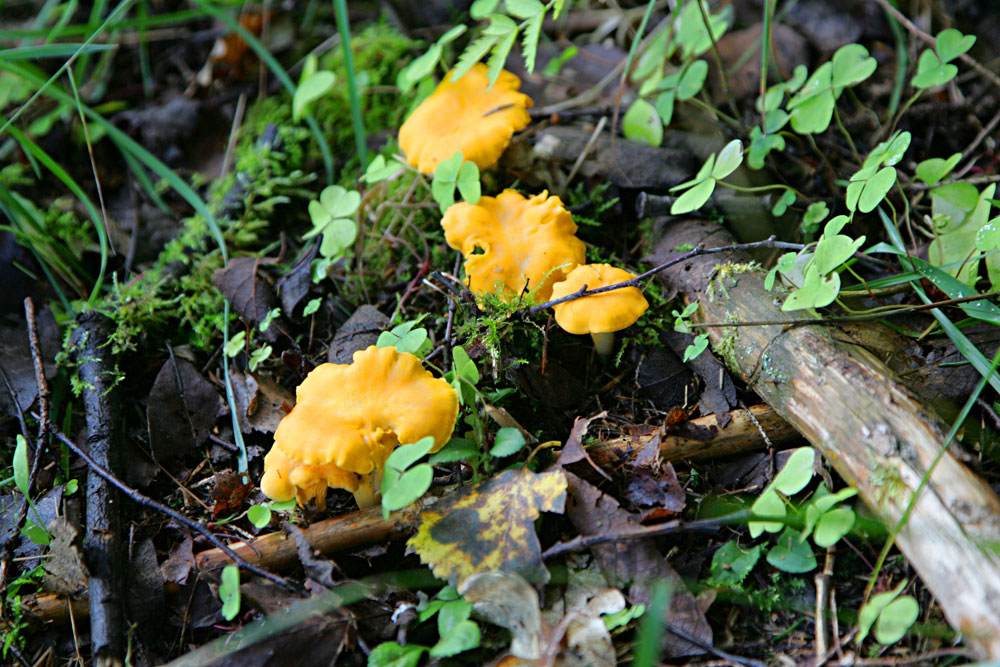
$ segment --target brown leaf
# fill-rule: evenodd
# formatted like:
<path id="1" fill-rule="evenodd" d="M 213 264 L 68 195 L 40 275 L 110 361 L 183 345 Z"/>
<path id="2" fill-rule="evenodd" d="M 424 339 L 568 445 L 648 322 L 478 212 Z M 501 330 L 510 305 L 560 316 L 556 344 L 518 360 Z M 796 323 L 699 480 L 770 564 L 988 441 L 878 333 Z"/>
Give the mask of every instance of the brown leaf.
<path id="1" fill-rule="evenodd" d="M 582 446 L 582 441 L 592 421 L 606 416 L 608 412 L 604 411 L 587 419 L 576 418 L 570 434 L 562 451 L 557 459 L 556 466 L 565 469 L 569 466 L 580 461 L 586 461 L 593 470 L 606 480 L 610 481 L 611 477 L 596 464 L 591 459 Z M 576 472 L 582 472 L 578 468 Z"/>
<path id="2" fill-rule="evenodd" d="M 239 510 L 247 499 L 253 489 L 252 484 L 243 484 L 242 475 L 228 470 L 216 472 L 212 479 L 213 484 L 211 493 L 212 509 L 212 515 L 213 519 L 230 513 Z"/>
<path id="3" fill-rule="evenodd" d="M 187 360 L 173 356 L 163 364 L 153 384 L 147 401 L 146 412 L 150 446 L 154 457 L 159 463 L 164 463 L 183 454 L 204 442 L 208 437 L 217 417 L 224 406 L 221 398 L 214 385 L 201 376 L 196 367 Z"/>
<path id="4" fill-rule="evenodd" d="M 81 550 L 74 543 L 78 530 L 63 516 L 57 516 L 48 523 L 47 528 L 51 538 L 48 548 L 48 556 L 43 561 L 46 574 L 43 583 L 46 590 L 53 592 L 74 596 L 81 594 L 87 587 L 89 573 L 84 563 Z"/>
<path id="5" fill-rule="evenodd" d="M 230 260 L 224 268 L 215 270 L 212 279 L 213 283 L 230 303 L 238 314 L 253 327 L 257 327 L 274 307 L 276 301 L 273 289 L 257 272 L 261 259 L 253 257 L 238 257 Z M 273 342 L 277 339 L 276 327 L 269 327 L 262 335 L 269 342 Z"/>
<path id="6" fill-rule="evenodd" d="M 286 521 L 281 521 L 281 528 L 293 538 L 299 560 L 303 566 L 306 574 L 309 579 L 328 589 L 332 588 L 336 585 L 333 579 L 333 573 L 336 566 L 334 562 L 318 555 L 301 529 Z"/>
<path id="7" fill-rule="evenodd" d="M 420 555 L 422 561 L 430 566 L 436 576 L 446 579 L 453 585 L 472 574 L 499 570 L 517 572 L 533 583 L 545 583 L 550 576 L 542 561 L 540 545 L 534 529 L 534 521 L 542 511 L 562 513 L 565 503 L 566 480 L 561 469 L 538 474 L 523 468 L 503 472 L 484 482 L 443 499 L 421 514 L 421 524 L 416 535 L 408 541 L 409 547 Z"/>
<path id="8" fill-rule="evenodd" d="M 685 505 L 685 494 L 679 483 L 672 465 L 668 462 L 660 467 L 660 473 L 656 475 L 650 467 L 637 467 L 628 475 L 625 496 L 634 506 L 642 510 L 641 523 L 646 524 L 670 518 L 682 511 Z"/>
<path id="9" fill-rule="evenodd" d="M 195 558 L 193 552 L 193 540 L 188 530 L 184 527 L 181 541 L 175 541 L 168 557 L 161 567 L 161 571 L 166 582 L 183 585 L 195 563 Z"/>
<path id="10" fill-rule="evenodd" d="M 319 247 L 319 243 L 314 243 L 278 281 L 276 286 L 280 296 L 282 311 L 290 317 L 296 306 L 308 292 L 312 284 L 311 266 L 312 260 L 316 257 Z"/>
<path id="11" fill-rule="evenodd" d="M 693 596 L 688 592 L 682 579 L 662 555 L 653 539 L 632 539 L 596 545 L 591 549 L 610 584 L 618 589 L 628 586 L 627 596 L 630 603 L 648 605 L 652 598 L 651 590 L 656 581 L 664 580 L 670 583 L 672 590 L 670 607 L 665 613 L 664 621 L 709 644 L 712 642 L 712 630 Z M 581 535 L 596 535 L 607 531 L 622 532 L 641 530 L 641 526 L 634 516 L 623 510 L 615 500 L 575 475 L 566 473 L 569 495 L 566 513 Z M 703 649 L 667 632 L 664 650 L 670 658 L 704 653 Z"/>
<path id="12" fill-rule="evenodd" d="M 233 365 L 230 369 L 230 379 L 234 394 L 241 430 L 247 432 L 252 430 L 268 434 L 274 433 L 284 415 L 288 413 L 294 405 L 294 396 L 272 381 L 262 376 L 242 372 Z"/>

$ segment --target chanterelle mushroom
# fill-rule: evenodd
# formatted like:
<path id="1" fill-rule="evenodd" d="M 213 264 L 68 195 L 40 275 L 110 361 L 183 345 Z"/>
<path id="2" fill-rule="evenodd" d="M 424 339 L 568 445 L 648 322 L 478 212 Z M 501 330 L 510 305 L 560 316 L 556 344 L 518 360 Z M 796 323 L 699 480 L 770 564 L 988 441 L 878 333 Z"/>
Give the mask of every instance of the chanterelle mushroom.
<path id="1" fill-rule="evenodd" d="M 530 117 L 526 109 L 534 105 L 526 94 L 517 92 L 520 84 L 518 77 L 504 70 L 490 89 L 486 66 L 479 62 L 455 82 L 450 71 L 431 96 L 425 99 L 403 124 L 399 131 L 398 142 L 409 163 L 424 173 L 432 173 L 441 161 L 448 159 L 457 151 L 461 151 L 465 160 L 473 162 L 481 169 L 494 165 L 509 143 L 514 132 L 521 130 L 529 124 Z"/>
<path id="2" fill-rule="evenodd" d="M 570 334 L 591 334 L 598 355 L 603 356 L 610 354 L 614 343 L 614 333 L 635 323 L 648 308 L 648 303 L 640 290 L 633 286 L 575 299 L 553 306 L 556 322 Z M 630 280 L 636 276 L 627 271 L 605 264 L 587 264 L 578 266 L 569 273 L 564 281 L 555 284 L 552 290 L 552 300 L 559 299 L 575 293 L 585 286 L 589 289 L 604 287 Z"/>
<path id="3" fill-rule="evenodd" d="M 536 298 L 541 301 L 549 300 L 553 284 L 563 279 L 570 267 L 585 262 L 585 245 L 575 235 L 577 227 L 557 196 L 550 196 L 546 191 L 527 199 L 514 190 L 506 190 L 495 198 L 482 196 L 476 206 L 462 201 L 449 207 L 442 220 L 446 240 L 451 247 L 461 251 L 466 258 L 465 269 L 471 291 L 476 294 L 492 292 L 500 285 L 502 298 L 513 299 L 527 287 L 536 289 Z"/>
<path id="4" fill-rule="evenodd" d="M 413 443 L 427 436 L 434 437 L 433 452 L 443 446 L 451 436 L 458 411 L 458 399 L 455 391 L 446 381 L 432 376 L 413 354 L 399 352 L 393 347 L 378 348 L 373 346 L 354 354 L 353 363 L 348 365 L 326 363 L 315 368 L 297 389 L 297 405 L 281 421 L 274 435 L 275 444 L 265 458 L 265 471 L 260 487 L 266 496 L 278 501 L 296 498 L 301 506 L 313 499 L 318 507 L 324 508 L 327 487 L 351 490 L 362 508 L 375 504 L 382 469 L 387 457 L 397 445 Z"/>

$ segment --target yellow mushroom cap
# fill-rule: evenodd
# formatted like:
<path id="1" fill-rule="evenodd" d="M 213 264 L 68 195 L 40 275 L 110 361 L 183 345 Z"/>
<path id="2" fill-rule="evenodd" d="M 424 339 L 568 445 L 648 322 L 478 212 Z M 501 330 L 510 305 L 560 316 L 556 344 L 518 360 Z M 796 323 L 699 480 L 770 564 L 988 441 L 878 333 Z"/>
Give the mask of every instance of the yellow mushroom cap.
<path id="1" fill-rule="evenodd" d="M 614 332 L 631 326 L 648 308 L 648 303 L 639 288 L 628 287 L 577 299 L 553 306 L 556 320 L 560 327 L 572 334 L 605 333 Z M 563 281 L 555 284 L 552 291 L 552 299 L 558 299 L 571 295 L 585 286 L 590 289 L 612 285 L 632 279 L 635 275 L 627 271 L 605 264 L 586 264 L 575 267 Z"/>
<path id="2" fill-rule="evenodd" d="M 409 163 L 423 173 L 433 173 L 440 162 L 449 158 L 457 151 L 461 151 L 465 161 L 472 161 L 481 169 L 494 165 L 509 143 L 513 133 L 526 127 L 531 120 L 526 108 L 533 106 L 531 99 L 525 94 L 517 92 L 520 85 L 518 77 L 504 70 L 490 89 L 486 65 L 478 63 L 456 81 L 452 81 L 452 72 L 448 73 L 432 94 L 420 104 L 399 129 L 398 142 Z"/>
<path id="3" fill-rule="evenodd" d="M 432 376 L 413 354 L 399 352 L 393 347 L 379 348 L 372 346 L 354 354 L 352 365 L 323 364 L 314 369 L 298 387 L 296 407 L 283 418 L 274 434 L 275 444 L 265 458 L 265 473 L 261 482 L 262 492 L 274 500 L 289 500 L 294 493 L 301 504 L 315 497 L 321 506 L 328 486 L 356 491 L 359 485 L 359 475 L 367 475 L 384 466 L 384 461 L 397 445 L 413 443 L 428 435 L 434 438 L 433 452 L 441 448 L 451 436 L 458 410 L 458 396 L 446 381 Z"/>
<path id="4" fill-rule="evenodd" d="M 553 284 L 563 279 L 570 268 L 585 261 L 585 245 L 575 235 L 577 227 L 557 196 L 548 196 L 547 190 L 528 199 L 513 190 L 506 190 L 495 198 L 483 196 L 475 206 L 463 201 L 448 208 L 441 223 L 449 245 L 462 252 L 466 259 L 465 268 L 470 290 L 475 294 L 490 293 L 501 283 L 503 298 L 513 299 L 527 287 L 537 289 L 536 297 L 542 301 L 549 300 Z"/>

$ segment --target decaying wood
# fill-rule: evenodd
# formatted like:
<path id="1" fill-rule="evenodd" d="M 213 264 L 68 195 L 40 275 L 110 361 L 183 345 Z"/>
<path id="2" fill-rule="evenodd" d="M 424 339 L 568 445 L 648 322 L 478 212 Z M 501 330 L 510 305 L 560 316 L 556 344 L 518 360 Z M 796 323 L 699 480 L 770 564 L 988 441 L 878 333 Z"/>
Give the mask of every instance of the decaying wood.
<path id="1" fill-rule="evenodd" d="M 333 553 L 362 547 L 408 536 L 415 530 L 419 522 L 419 514 L 435 500 L 428 497 L 390 515 L 389 519 L 384 519 L 379 506 L 317 522 L 302 530 L 313 549 L 322 553 Z M 282 530 L 260 536 L 250 543 L 239 541 L 229 545 L 234 552 L 251 564 L 272 570 L 288 569 L 298 561 L 294 539 Z M 68 621 L 69 610 L 66 598 L 59 595 L 46 594 L 23 597 L 22 610 L 35 621 L 60 623 Z M 195 567 L 207 571 L 217 570 L 233 561 L 220 549 L 212 548 L 195 554 Z M 88 614 L 87 602 L 73 602 L 73 611 L 78 619 Z"/>
<path id="2" fill-rule="evenodd" d="M 124 569 L 119 514 L 119 500 L 117 490 L 99 475 L 90 472 L 87 477 L 86 530 L 83 547 L 87 567 L 90 573 L 88 585 L 91 644 L 95 665 L 121 665 L 124 654 L 124 617 L 122 591 Z M 83 394 L 89 456 L 107 470 L 114 472 L 117 468 L 120 420 L 114 393 L 112 368 L 106 361 L 110 321 L 103 315 L 90 311 L 81 315 L 71 337 L 79 365 L 79 375 L 84 387 Z"/>
<path id="3" fill-rule="evenodd" d="M 766 325 L 709 329 L 715 351 L 778 413 L 809 440 L 887 526 L 896 526 L 929 467 L 939 454 L 947 428 L 870 351 L 839 336 L 835 328 L 823 326 Z M 988 485 L 948 451 L 943 454 L 895 542 L 937 599 L 948 620 L 981 659 L 1000 659 L 1000 556 L 994 546 L 1000 542 L 1000 501 Z M 748 262 L 748 256 L 703 256 L 665 271 L 664 281 L 701 304 L 696 317 L 706 322 L 810 320 L 810 314 L 781 312 L 780 295 L 763 289 L 764 273 Z M 734 242 L 721 226 L 697 220 L 673 223 L 658 245 L 655 261 L 669 259 L 683 244 L 721 246 Z"/>
<path id="4" fill-rule="evenodd" d="M 761 429 L 774 444 L 787 443 L 800 437 L 797 431 L 780 417 L 769 405 L 760 405 L 729 412 L 730 422 L 723 428 L 718 428 L 716 415 L 711 415 L 692 419 L 684 425 L 684 431 L 693 435 L 702 433 L 704 437 L 687 437 L 683 435 L 661 435 L 657 432 L 643 435 L 623 436 L 603 442 L 587 449 L 588 455 L 597 463 L 603 466 L 610 466 L 633 459 L 649 443 L 659 438 L 660 457 L 666 461 L 713 459 L 739 453 L 758 450 L 767 447 Z"/>

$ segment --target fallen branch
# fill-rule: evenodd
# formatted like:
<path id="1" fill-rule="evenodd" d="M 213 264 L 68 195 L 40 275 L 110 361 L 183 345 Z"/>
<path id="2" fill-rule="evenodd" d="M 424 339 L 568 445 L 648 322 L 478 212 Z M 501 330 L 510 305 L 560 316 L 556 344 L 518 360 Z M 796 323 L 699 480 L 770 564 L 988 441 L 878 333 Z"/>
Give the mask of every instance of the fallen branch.
<path id="1" fill-rule="evenodd" d="M 89 571 L 88 586 L 91 644 L 94 664 L 119 664 L 124 656 L 124 611 L 121 593 L 124 581 L 123 555 L 121 542 L 118 493 L 105 475 L 88 474 L 86 500 L 86 531 L 83 543 L 85 562 Z M 79 316 L 71 340 L 79 367 L 79 377 L 84 388 L 83 397 L 87 433 L 88 459 L 92 473 L 98 468 L 113 472 L 117 467 L 117 452 L 119 448 L 120 417 L 115 399 L 112 369 L 105 363 L 110 323 L 106 317 L 94 311 L 89 311 Z M 36 453 L 40 452 L 43 443 L 38 443 Z"/>
<path id="2" fill-rule="evenodd" d="M 378 507 L 355 512 L 315 523 L 302 531 L 314 550 L 324 553 L 344 551 L 408 536 L 415 530 L 419 522 L 419 514 L 436 499 L 426 498 L 400 511 L 392 513 L 388 519 L 384 519 Z M 196 567 L 206 571 L 217 570 L 232 562 L 237 562 L 242 568 L 255 573 L 261 568 L 280 571 L 293 566 L 299 561 L 294 540 L 282 530 L 260 536 L 249 543 L 242 541 L 203 551 L 194 556 Z M 69 604 L 65 596 L 50 594 L 33 595 L 22 598 L 22 610 L 35 621 L 61 623 L 69 620 Z M 87 614 L 87 602 L 73 601 L 73 613 L 79 618 Z"/>
<path id="3" fill-rule="evenodd" d="M 946 428 L 896 376 L 867 349 L 839 338 L 829 327 L 776 325 L 709 329 L 715 349 L 723 355 L 730 368 L 815 446 L 887 526 L 896 526 L 944 442 Z M 988 485 L 947 450 L 937 464 L 895 543 L 938 601 L 949 622 L 981 659 L 1000 659 L 1000 555 L 993 546 L 1000 543 L 1000 501 Z M 732 321 L 788 320 L 789 314 L 780 311 L 775 294 L 764 289 L 764 275 L 741 263 L 729 271 L 718 271 L 718 263 L 708 256 L 664 273 L 664 280 L 700 304 L 697 320 Z M 685 244 L 725 245 L 733 240 L 719 225 L 687 220 L 673 225 L 659 244 L 656 260 L 662 262 L 678 255 L 672 249 Z M 745 254 L 726 256 L 733 263 L 747 262 Z M 711 284 L 713 298 L 704 298 Z"/>
<path id="4" fill-rule="evenodd" d="M 687 437 L 679 435 L 661 435 L 657 432 L 645 435 L 623 436 L 597 444 L 587 449 L 588 455 L 597 463 L 603 466 L 611 466 L 632 459 L 650 442 L 659 437 L 660 457 L 665 461 L 714 459 L 725 456 L 763 449 L 767 446 L 761 431 L 774 443 L 786 443 L 801 437 L 797 431 L 777 414 L 769 405 L 759 405 L 731 411 L 729 423 L 723 429 L 716 426 L 717 421 L 714 415 L 692 419 L 686 424 L 692 432 L 704 432 L 708 438 Z"/>

